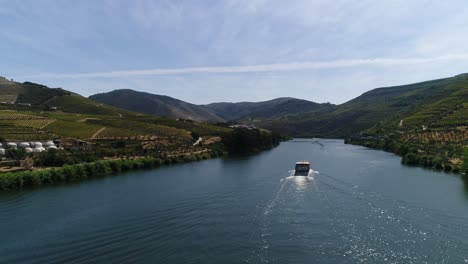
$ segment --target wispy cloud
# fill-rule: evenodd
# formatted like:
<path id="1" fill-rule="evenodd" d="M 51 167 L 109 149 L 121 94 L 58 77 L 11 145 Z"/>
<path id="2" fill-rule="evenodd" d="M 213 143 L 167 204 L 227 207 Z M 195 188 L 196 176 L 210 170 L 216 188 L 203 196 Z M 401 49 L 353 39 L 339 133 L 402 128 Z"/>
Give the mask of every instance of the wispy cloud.
<path id="1" fill-rule="evenodd" d="M 344 68 L 363 66 L 384 66 L 409 65 L 455 61 L 468 61 L 468 53 L 462 53 L 460 54 L 451 54 L 433 57 L 394 58 L 353 59 L 334 60 L 328 61 L 306 62 L 296 62 L 239 66 L 202 67 L 174 68 L 163 68 L 139 70 L 129 70 L 101 72 L 77 73 L 47 73 L 23 77 L 28 78 L 113 78 L 139 76 L 173 75 L 194 74 L 218 74 L 241 73 L 274 72 L 329 69 Z"/>

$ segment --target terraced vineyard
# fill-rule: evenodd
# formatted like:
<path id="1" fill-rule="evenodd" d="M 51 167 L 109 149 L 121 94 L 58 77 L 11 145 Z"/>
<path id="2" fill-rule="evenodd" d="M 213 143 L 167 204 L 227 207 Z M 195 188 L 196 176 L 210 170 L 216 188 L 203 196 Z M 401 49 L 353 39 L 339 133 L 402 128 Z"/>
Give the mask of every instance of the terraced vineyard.
<path id="1" fill-rule="evenodd" d="M 54 119 L 28 119 L 24 120 L 15 120 L 11 121 L 14 126 L 29 127 L 31 127 L 37 129 L 43 129 L 56 120 Z"/>
<path id="2" fill-rule="evenodd" d="M 17 98 L 17 95 L 13 95 L 3 94 L 5 95 L 0 95 L 0 102 L 15 102 Z"/>
<path id="3" fill-rule="evenodd" d="M 4 139 L 4 140 L 19 141 L 45 140 L 54 139 L 58 137 L 52 134 L 45 131 L 38 130 L 31 127 L 25 127 L 17 126 L 13 125 L 11 121 L 5 121 L 1 120 L 0 123 L 0 137 Z"/>
<path id="4" fill-rule="evenodd" d="M 409 134 L 405 134 L 401 137 L 403 141 L 415 141 L 423 143 L 429 143 L 430 141 L 434 141 L 445 144 L 450 143 L 457 143 L 468 144 L 468 128 L 464 127 L 460 127 L 456 129 L 444 130 L 439 130 L 418 132 Z"/>
<path id="5" fill-rule="evenodd" d="M 465 103 L 460 105 L 454 110 L 443 117 L 431 126 L 436 127 L 445 127 L 464 126 L 468 126 L 468 103 Z"/>
<path id="6" fill-rule="evenodd" d="M 93 139 L 103 139 L 110 140 L 114 139 L 117 140 L 126 139 L 130 137 L 139 136 L 139 133 L 130 130 L 117 128 L 107 127 L 106 128 L 96 135 Z"/>
<path id="7" fill-rule="evenodd" d="M 116 128 L 116 130 L 109 130 L 110 135 L 121 136 L 126 136 L 128 130 L 131 130 L 133 135 L 156 135 L 165 137 L 172 136 L 177 136 L 182 138 L 191 139 L 189 131 L 172 127 L 152 123 L 148 122 L 142 122 L 135 120 L 128 119 L 114 118 L 109 117 L 104 119 L 99 120 L 93 119 L 87 120 L 86 124 L 92 124 L 100 127 L 99 128 L 105 127 L 109 128 Z"/>
<path id="8" fill-rule="evenodd" d="M 60 138 L 75 138 L 85 140 L 129 140 L 148 141 L 161 140 L 180 145 L 186 144 L 190 145 L 193 140 L 191 132 L 197 133 L 200 135 L 218 135 L 231 129 L 212 125 L 205 123 L 201 123 L 189 121 L 179 121 L 148 116 L 140 115 L 132 115 L 123 117 L 75 113 L 55 112 L 28 112 L 8 110 L 9 111 L 0 111 L 0 137 L 7 140 L 44 140 Z"/>
<path id="9" fill-rule="evenodd" d="M 90 139 L 98 130 L 102 128 L 102 126 L 82 122 L 72 121 L 58 120 L 45 127 L 45 130 L 51 133 L 59 135 L 66 137 L 69 137 L 81 139 Z"/>
<path id="10" fill-rule="evenodd" d="M 44 119 L 44 117 L 42 116 L 25 113 L 14 111 L 0 111 L 0 120 L 25 120 L 40 119 Z"/>

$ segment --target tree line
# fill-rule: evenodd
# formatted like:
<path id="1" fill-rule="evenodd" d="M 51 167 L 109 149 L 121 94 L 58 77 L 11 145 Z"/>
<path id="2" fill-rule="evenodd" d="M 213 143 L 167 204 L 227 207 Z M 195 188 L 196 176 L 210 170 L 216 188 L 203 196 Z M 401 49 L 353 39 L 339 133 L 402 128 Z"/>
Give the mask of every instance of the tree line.
<path id="1" fill-rule="evenodd" d="M 102 160 L 93 162 L 70 165 L 64 165 L 63 167 L 30 171 L 14 172 L 0 174 L 0 190 L 10 190 L 19 189 L 25 187 L 30 187 L 63 182 L 74 182 L 82 180 L 110 175 L 115 175 L 122 172 L 141 169 L 148 169 L 155 168 L 160 166 L 207 159 L 217 153 L 205 153 L 201 154 L 188 155 L 173 157 L 167 157 L 163 159 L 154 157 L 148 157 L 136 159 L 128 159 Z"/>
<path id="2" fill-rule="evenodd" d="M 280 134 L 273 132 L 258 129 L 236 128 L 232 132 L 224 134 L 222 137 L 222 141 L 224 144 L 226 151 L 231 154 L 245 154 L 254 153 L 263 150 L 269 149 L 273 147 L 278 145 L 284 138 Z"/>

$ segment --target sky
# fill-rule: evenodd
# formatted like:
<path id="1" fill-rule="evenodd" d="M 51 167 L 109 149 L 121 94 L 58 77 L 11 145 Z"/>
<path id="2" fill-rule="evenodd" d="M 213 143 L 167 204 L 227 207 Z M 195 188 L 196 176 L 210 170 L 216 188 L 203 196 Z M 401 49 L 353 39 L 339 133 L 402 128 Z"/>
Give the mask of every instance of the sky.
<path id="1" fill-rule="evenodd" d="M 461 0 L 434 1 L 428 0 L 359 0 L 206 0 L 200 1 L 154 0 L 0 0 L 0 75 L 18 81 L 32 81 L 52 87 L 60 87 L 86 96 L 118 89 L 131 89 L 170 96 L 197 104 L 216 102 L 259 101 L 282 97 L 296 97 L 318 102 L 342 103 L 374 88 L 405 84 L 446 77 L 468 72 L 468 2 Z"/>

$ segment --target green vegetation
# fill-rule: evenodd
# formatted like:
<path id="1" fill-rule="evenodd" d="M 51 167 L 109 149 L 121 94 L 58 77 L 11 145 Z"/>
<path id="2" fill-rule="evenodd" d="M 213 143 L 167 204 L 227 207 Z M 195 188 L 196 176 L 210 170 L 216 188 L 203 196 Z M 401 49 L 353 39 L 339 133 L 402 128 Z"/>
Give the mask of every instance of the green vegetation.
<path id="1" fill-rule="evenodd" d="M 415 142 L 403 142 L 394 137 L 383 136 L 385 137 L 370 137 L 349 139 L 345 140 L 345 143 L 361 145 L 368 147 L 396 153 L 402 157 L 402 163 L 408 165 L 414 165 L 441 170 L 458 173 L 463 170 L 462 165 L 466 166 L 466 158 L 464 163 L 459 157 L 463 157 L 464 147 L 461 145 L 451 145 L 453 144 L 441 145 L 435 141 L 422 144 Z"/>
<path id="2" fill-rule="evenodd" d="M 57 135 L 62 135 L 68 137 L 83 139 L 88 139 L 101 128 L 100 126 L 86 123 L 84 122 L 75 122 L 69 121 L 57 120 L 45 128 L 46 131 Z"/>
<path id="3" fill-rule="evenodd" d="M 464 174 L 465 172 L 465 177 L 467 177 L 468 173 L 468 147 L 466 150 L 465 148 L 464 155 L 463 170 Z"/>
<path id="4" fill-rule="evenodd" d="M 4 102 L 8 102 L 25 103 L 33 105 L 39 105 L 48 100 L 57 96 L 63 96 L 71 93 L 61 89 L 51 89 L 47 87 L 42 85 L 29 82 L 22 83 L 10 82 L 2 82 L 0 85 L 0 101 Z"/>
<path id="5" fill-rule="evenodd" d="M 228 152 L 234 154 L 243 154 L 254 153 L 263 150 L 271 148 L 278 145 L 282 138 L 279 134 L 261 130 L 257 129 L 249 129 L 242 128 L 236 129 L 230 133 L 224 134 L 222 138 Z"/>
<path id="6" fill-rule="evenodd" d="M 354 136 L 366 130 L 374 130 L 371 132 L 384 134 L 392 132 L 399 128 L 399 121 L 403 120 L 401 130 L 408 131 L 421 129 L 422 125 L 432 128 L 443 128 L 467 125 L 468 107 L 468 78 L 465 74 L 454 77 L 402 86 L 374 89 L 352 100 L 325 111 L 317 111 L 272 118 L 257 118 L 250 122 L 254 122 L 257 126 L 262 127 L 288 135 L 294 136 L 319 137 L 331 137 L 342 138 Z"/>
<path id="7" fill-rule="evenodd" d="M 61 182 L 70 182 L 117 173 L 126 170 L 157 167 L 161 165 L 206 159 L 229 152 L 237 154 L 254 152 L 277 145 L 280 139 L 278 135 L 262 130 L 243 132 L 231 129 L 225 124 L 212 124 L 184 119 L 177 120 L 157 117 L 131 112 L 103 104 L 60 89 L 51 89 L 37 84 L 2 81 L 0 85 L 0 96 L 16 99 L 15 103 L 0 104 L 0 141 L 34 141 L 57 140 L 63 149 L 52 149 L 39 153 L 26 153 L 25 149 L 7 149 L 5 157 L 9 162 L 4 163 L 8 170 L 24 170 L 19 172 L 0 173 L 0 190 L 5 190 Z M 247 145 L 242 149 L 234 146 L 243 141 Z M 199 137 L 203 137 L 203 141 L 195 146 L 193 144 Z M 226 143 L 221 141 L 221 137 L 227 139 Z"/>
<path id="8" fill-rule="evenodd" d="M 323 112 L 332 111 L 337 106 L 327 103 L 320 104 L 305 100 L 286 97 L 284 98 L 278 98 L 271 100 L 260 102 L 250 102 L 228 103 L 214 103 L 205 105 L 205 107 L 219 116 L 228 121 L 240 119 L 244 119 L 249 121 L 253 119 L 264 119 L 287 118 L 288 116 L 313 112 Z"/>
<path id="9" fill-rule="evenodd" d="M 135 116 L 138 114 L 124 110 L 100 103 L 94 101 L 76 94 L 69 95 L 63 96 L 53 98 L 46 102 L 40 105 L 45 109 L 50 109 L 51 107 L 55 107 L 65 112 L 73 113 L 88 114 L 96 115 L 117 116 L 123 115 L 128 116 Z"/>
<path id="10" fill-rule="evenodd" d="M 204 154 L 183 156 L 175 157 L 168 157 L 164 159 L 149 157 L 134 159 L 105 160 L 88 163 L 69 165 L 65 165 L 60 168 L 38 170 L 0 174 L 0 190 L 10 190 L 19 189 L 25 187 L 30 187 L 65 182 L 76 182 L 82 180 L 110 175 L 114 175 L 122 172 L 139 169 L 146 169 L 155 168 L 165 164 L 171 164 L 208 159 L 212 157 L 208 152 Z"/>
<path id="11" fill-rule="evenodd" d="M 182 141 L 188 144 L 192 141 L 190 134 L 193 132 L 203 136 L 218 136 L 224 133 L 231 131 L 231 128 L 188 120 L 173 120 L 142 115 L 114 116 L 60 112 L 42 111 L 35 112 L 31 111 L 0 110 L 0 135 L 7 140 L 48 140 L 60 138 L 76 138 L 84 140 L 99 139 L 107 139 L 136 136 L 149 138 L 151 137 L 168 138 L 177 138 L 177 141 Z"/>

